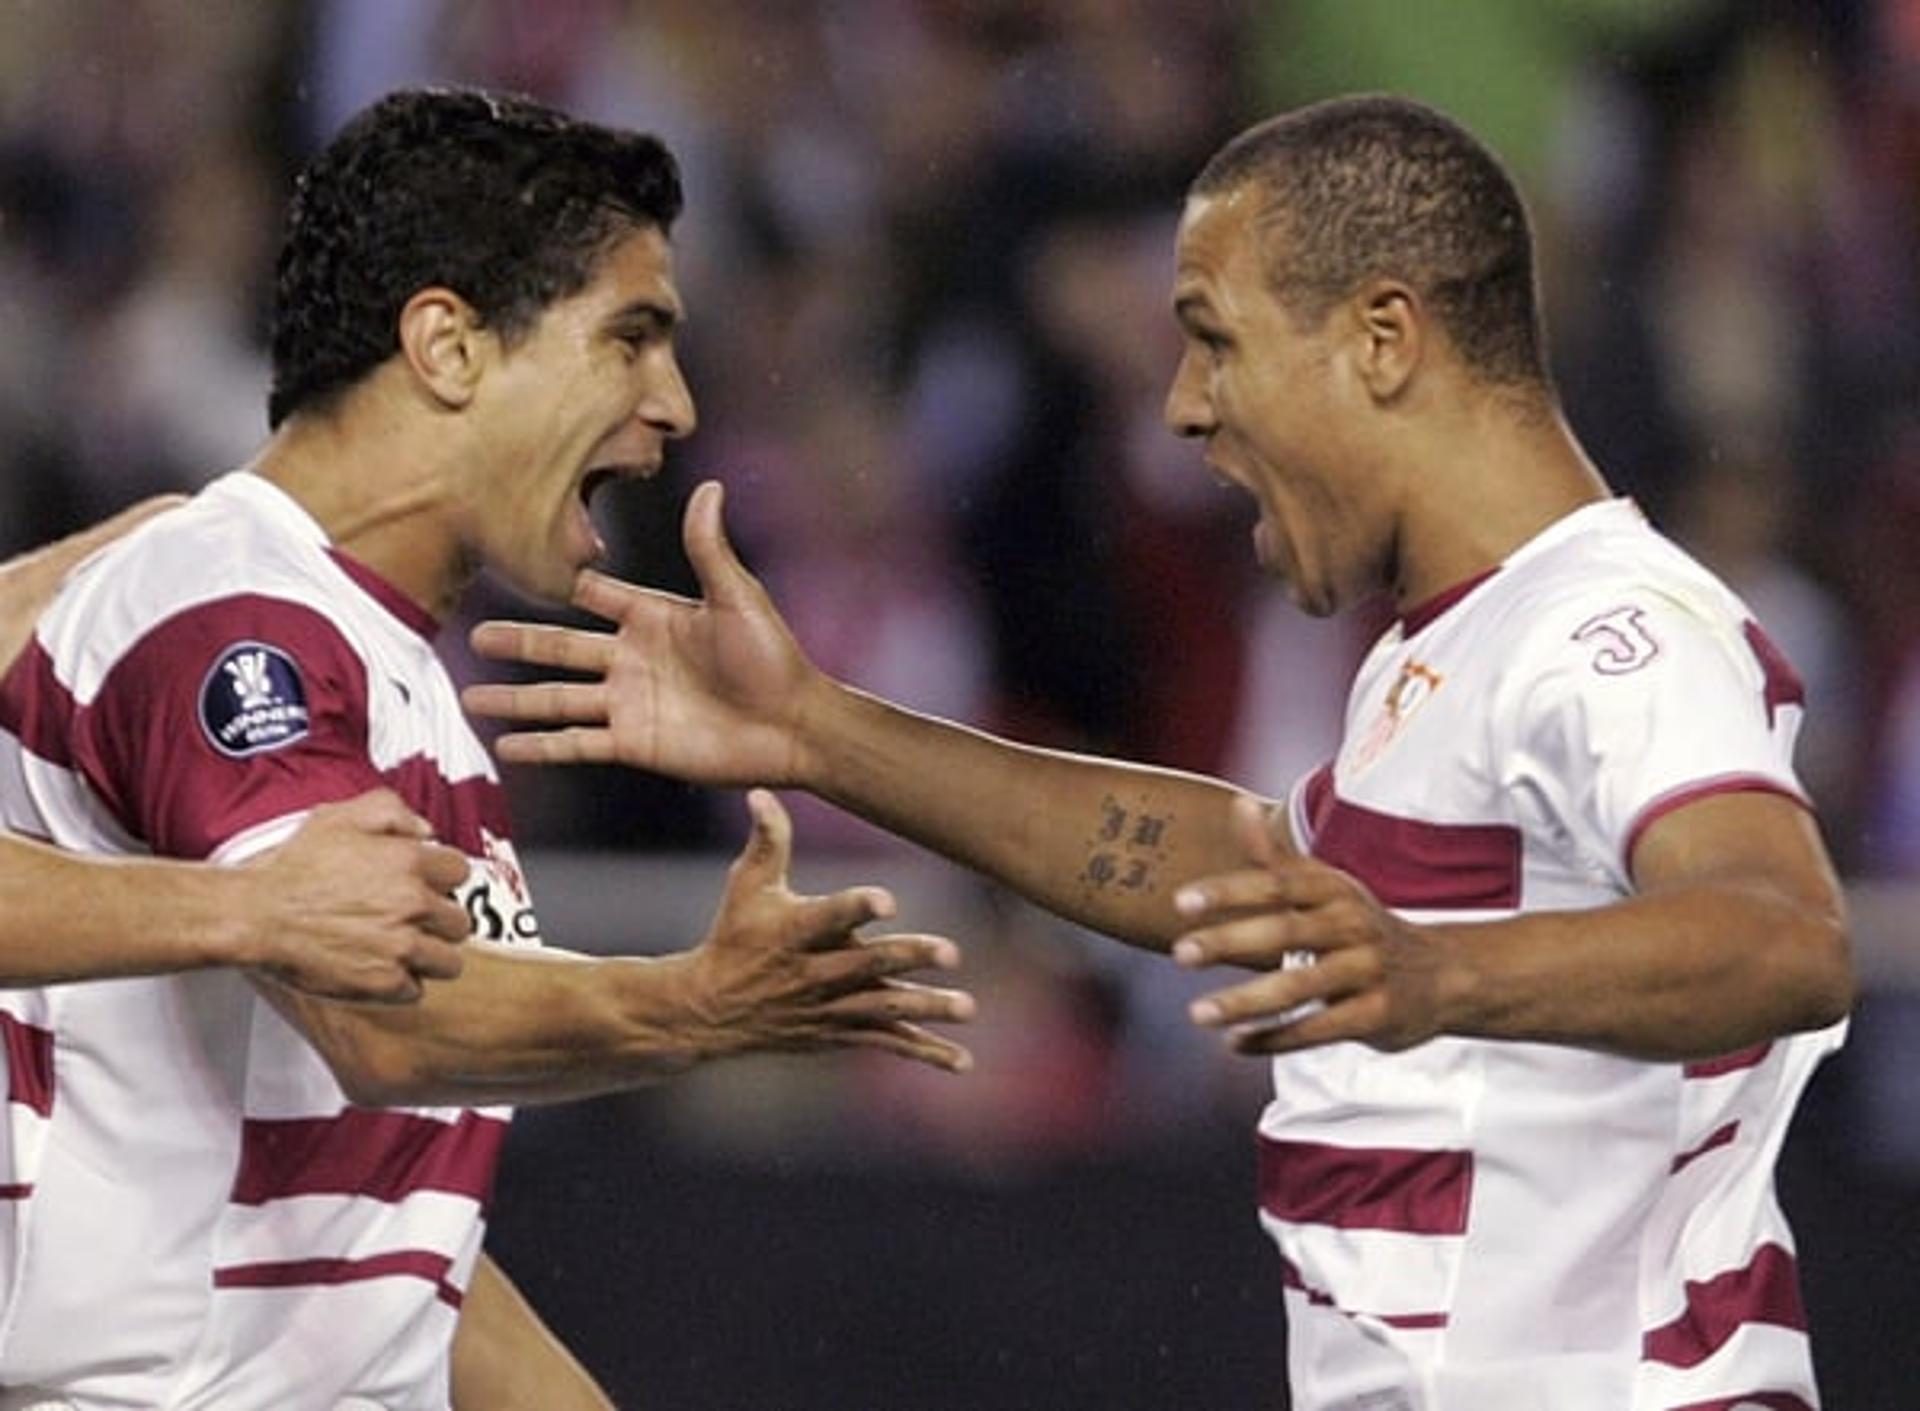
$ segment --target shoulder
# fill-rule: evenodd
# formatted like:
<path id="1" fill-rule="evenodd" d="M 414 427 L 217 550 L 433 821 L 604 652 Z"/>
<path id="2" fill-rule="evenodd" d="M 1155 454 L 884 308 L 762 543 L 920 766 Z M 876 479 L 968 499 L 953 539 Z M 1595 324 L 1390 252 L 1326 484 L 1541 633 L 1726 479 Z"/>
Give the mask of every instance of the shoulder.
<path id="1" fill-rule="evenodd" d="M 329 574 L 323 544 L 246 485 L 236 476 L 218 482 L 182 508 L 149 524 L 84 564 L 65 585 L 40 622 L 38 642 L 67 689 L 83 703 L 94 695 L 108 676 L 134 655 L 183 670 L 231 637 L 234 646 L 264 636 L 328 656 L 352 650 L 340 613 L 329 610 L 337 591 Z"/>
<path id="2" fill-rule="evenodd" d="M 1600 689 L 1634 678 L 1679 675 L 1720 666 L 1757 679 L 1765 666 L 1755 639 L 1760 636 L 1745 603 L 1703 565 L 1622 506 L 1608 506 L 1617 512 L 1597 524 L 1513 565 L 1488 609 L 1490 633 L 1505 643 L 1505 673 L 1516 684 L 1559 676 Z"/>

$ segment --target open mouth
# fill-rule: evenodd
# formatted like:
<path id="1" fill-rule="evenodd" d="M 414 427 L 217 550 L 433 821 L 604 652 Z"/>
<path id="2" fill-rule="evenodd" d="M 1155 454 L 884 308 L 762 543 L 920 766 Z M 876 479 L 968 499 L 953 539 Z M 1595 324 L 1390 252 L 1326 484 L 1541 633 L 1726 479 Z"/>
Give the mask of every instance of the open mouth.
<path id="1" fill-rule="evenodd" d="M 590 507 L 594 497 L 601 487 L 614 480 L 621 478 L 619 470 L 612 467 L 603 467 L 589 471 L 582 479 L 579 489 L 579 496 L 582 504 Z"/>

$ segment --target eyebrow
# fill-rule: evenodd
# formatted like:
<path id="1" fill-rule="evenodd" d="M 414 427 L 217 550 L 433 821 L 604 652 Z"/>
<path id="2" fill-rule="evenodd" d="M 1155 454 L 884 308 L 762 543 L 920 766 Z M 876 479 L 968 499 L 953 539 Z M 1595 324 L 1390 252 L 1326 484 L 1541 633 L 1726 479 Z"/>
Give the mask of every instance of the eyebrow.
<path id="1" fill-rule="evenodd" d="M 606 321 L 608 328 L 642 328 L 652 332 L 667 334 L 673 332 L 683 320 L 682 312 L 676 305 L 652 298 L 643 298 L 634 301 L 613 312 Z"/>
<path id="2" fill-rule="evenodd" d="M 1218 324 L 1218 318 L 1208 301 L 1202 295 L 1190 293 L 1178 296 L 1173 303 L 1173 316 L 1183 324 Z"/>

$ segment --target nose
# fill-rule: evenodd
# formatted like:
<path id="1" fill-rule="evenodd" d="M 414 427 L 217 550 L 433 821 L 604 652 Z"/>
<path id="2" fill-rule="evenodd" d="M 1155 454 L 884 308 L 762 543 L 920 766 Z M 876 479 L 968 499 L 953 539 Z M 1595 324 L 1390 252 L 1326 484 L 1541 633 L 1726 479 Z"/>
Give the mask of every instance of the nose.
<path id="1" fill-rule="evenodd" d="M 646 393 L 637 409 L 638 416 L 668 439 L 679 439 L 691 434 L 697 425 L 697 413 L 692 393 L 675 355 L 670 346 L 661 351 L 663 363 L 656 376 L 649 379 Z"/>
<path id="2" fill-rule="evenodd" d="M 1183 351 L 1164 402 L 1162 414 L 1164 422 L 1175 435 L 1185 438 L 1204 438 L 1214 429 L 1215 420 L 1204 371 L 1193 351 Z"/>

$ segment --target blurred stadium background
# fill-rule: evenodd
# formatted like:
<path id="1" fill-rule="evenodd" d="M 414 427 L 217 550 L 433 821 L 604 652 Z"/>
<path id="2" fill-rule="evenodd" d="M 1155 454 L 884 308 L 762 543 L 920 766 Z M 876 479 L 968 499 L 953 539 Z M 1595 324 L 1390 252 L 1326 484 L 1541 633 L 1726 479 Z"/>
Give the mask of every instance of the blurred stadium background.
<path id="1" fill-rule="evenodd" d="M 1165 294 L 1180 190 L 1218 140 L 1275 107 L 1351 89 L 1394 88 L 1447 106 L 1510 159 L 1540 223 L 1553 356 L 1572 419 L 1612 480 L 1745 592 L 1811 683 L 1803 769 L 1856 896 L 1866 993 L 1850 1046 L 1810 1094 L 1784 1167 L 1830 1411 L 1920 1404 L 1920 501 L 1920 3 L 1909 0 L 351 0 L 0 0 L 0 552 L 26 546 L 159 487 L 191 487 L 245 458 L 263 433 L 262 306 L 281 202 L 293 165 L 353 110 L 398 83 L 459 80 L 509 88 L 665 136 L 683 159 L 691 208 L 677 235 L 701 428 L 661 481 L 612 501 L 620 572 L 686 589 L 676 514 L 698 478 L 727 479 L 735 534 L 823 665 L 904 702 L 1050 742 L 1209 770 L 1276 792 L 1327 750 L 1344 675 L 1370 624 L 1308 624 L 1258 583 L 1246 542 L 1249 517 L 1156 422 L 1173 348 Z M 976 1075 L 957 1081 L 873 1061 L 741 1063 L 647 1094 L 522 1116 L 502 1179 L 494 1245 L 502 1260 L 627 1407 L 790 1410 L 1284 1408 L 1278 1272 L 1253 1219 L 1250 1129 L 1264 1081 L 1180 1019 L 1189 978 L 1070 929 L 825 809 L 794 800 L 808 886 L 881 878 L 901 891 L 903 924 L 961 937 L 982 1003 Z M 667 949 L 698 936 L 744 816 L 739 800 L 609 771 L 510 780 L 549 937 L 583 949 Z M 524 609 L 488 589 L 473 612 Z"/>

